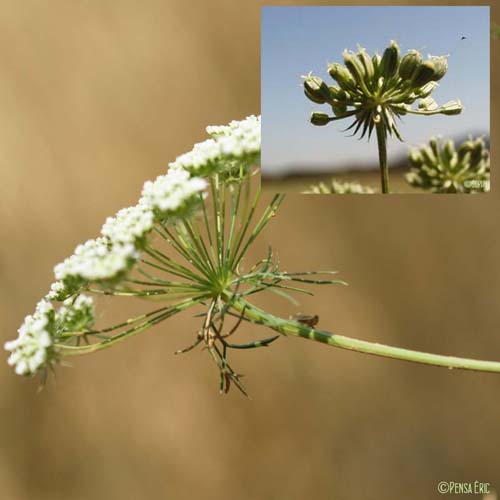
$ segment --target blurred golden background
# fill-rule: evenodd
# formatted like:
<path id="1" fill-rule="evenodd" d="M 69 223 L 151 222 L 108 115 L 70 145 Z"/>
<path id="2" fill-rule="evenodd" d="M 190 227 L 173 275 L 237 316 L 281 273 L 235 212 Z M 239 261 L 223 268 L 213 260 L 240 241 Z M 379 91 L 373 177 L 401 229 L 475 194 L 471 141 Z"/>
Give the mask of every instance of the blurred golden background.
<path id="1" fill-rule="evenodd" d="M 282 338 L 267 349 L 237 353 L 235 365 L 246 374 L 252 401 L 235 392 L 219 396 L 217 374 L 207 355 L 198 351 L 174 358 L 173 351 L 190 343 L 198 323 L 185 313 L 109 351 L 73 360 L 73 368 L 59 367 L 56 382 L 37 395 L 37 382 L 18 378 L 5 362 L 0 363 L 1 408 L 0 497 L 10 500 L 167 499 L 436 499 L 438 481 L 487 481 L 500 490 L 500 467 L 498 426 L 500 377 L 414 365 L 337 350 L 300 339 Z M 150 0 L 0 1 L 0 271 L 0 321 L 3 341 L 16 337 L 17 328 L 52 282 L 52 266 L 71 253 L 77 244 L 97 234 L 105 217 L 136 201 L 144 181 L 164 172 L 168 162 L 204 138 L 204 127 L 259 112 L 259 19 L 261 2 L 217 0 L 191 2 Z M 254 258 L 263 255 L 271 242 L 287 270 L 334 268 L 351 286 L 319 289 L 296 309 L 279 298 L 266 297 L 266 307 L 285 316 L 301 311 L 320 314 L 320 327 L 351 336 L 423 350 L 488 359 L 500 359 L 500 245 L 499 196 L 493 180 L 492 194 L 481 196 L 318 197 L 289 195 L 281 212 L 252 251 Z M 492 138 L 498 136 L 498 65 L 492 65 Z M 245 326 L 248 335 L 265 336 L 269 332 Z M 498 41 L 493 41 L 493 61 L 498 57 Z"/>

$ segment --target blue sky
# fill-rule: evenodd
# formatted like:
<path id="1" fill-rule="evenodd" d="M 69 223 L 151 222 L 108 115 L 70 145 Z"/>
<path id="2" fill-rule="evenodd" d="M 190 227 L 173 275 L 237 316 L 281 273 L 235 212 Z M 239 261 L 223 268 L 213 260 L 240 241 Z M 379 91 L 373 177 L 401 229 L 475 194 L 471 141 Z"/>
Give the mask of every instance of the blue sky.
<path id="1" fill-rule="evenodd" d="M 439 104 L 454 99 L 460 99 L 464 107 L 463 114 L 456 116 L 405 116 L 399 129 L 407 143 L 401 144 L 394 137 L 389 144 L 389 155 L 394 157 L 406 152 L 408 147 L 426 142 L 431 135 L 462 136 L 471 133 L 489 133 L 490 108 L 489 65 L 490 28 L 488 7 L 348 7 L 333 6 L 329 7 L 262 7 L 262 14 L 262 162 L 264 175 L 278 173 L 300 164 L 315 168 L 328 167 L 335 169 L 347 164 L 372 165 L 377 162 L 377 145 L 373 135 L 370 142 L 347 136 L 341 130 L 351 123 L 350 119 L 334 122 L 324 127 L 315 127 L 308 122 L 312 110 L 329 111 L 328 106 L 315 104 L 307 100 L 303 94 L 300 76 L 311 71 L 331 85 L 335 84 L 327 72 L 327 62 L 341 62 L 343 49 L 356 50 L 358 43 L 369 51 L 382 53 L 393 38 L 397 41 L 403 54 L 410 49 L 419 49 L 424 56 L 449 54 L 449 69 L 433 96 Z"/>

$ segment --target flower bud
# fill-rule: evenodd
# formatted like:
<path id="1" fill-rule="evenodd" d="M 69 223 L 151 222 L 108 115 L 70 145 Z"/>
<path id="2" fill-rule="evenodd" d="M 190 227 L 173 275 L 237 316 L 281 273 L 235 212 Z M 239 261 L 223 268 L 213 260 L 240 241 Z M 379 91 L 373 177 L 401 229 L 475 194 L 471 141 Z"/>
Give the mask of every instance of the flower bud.
<path id="1" fill-rule="evenodd" d="M 431 97 L 427 97 L 422 99 L 421 99 L 418 105 L 418 108 L 424 110 L 428 111 L 432 111 L 438 108 L 438 106 L 435 100 Z"/>
<path id="2" fill-rule="evenodd" d="M 320 98 L 318 98 L 308 92 L 307 89 L 304 89 L 304 93 L 307 98 L 313 102 L 319 104 L 324 104 L 325 102 L 325 100 Z"/>
<path id="3" fill-rule="evenodd" d="M 355 81 L 360 85 L 363 81 L 366 73 L 363 65 L 359 59 L 353 54 L 346 51 L 344 51 L 343 55 L 346 68 L 348 69 Z"/>
<path id="4" fill-rule="evenodd" d="M 447 58 L 443 56 L 435 56 L 431 58 L 431 62 L 434 67 L 434 74 L 433 81 L 437 81 L 441 79 L 447 72 L 448 66 Z"/>
<path id="5" fill-rule="evenodd" d="M 360 61 L 364 69 L 365 81 L 368 82 L 372 80 L 374 76 L 374 68 L 372 60 L 368 54 L 365 49 L 360 49 L 357 55 L 358 60 Z"/>
<path id="6" fill-rule="evenodd" d="M 326 102 L 330 99 L 330 91 L 328 87 L 324 81 L 320 78 L 316 76 L 307 76 L 304 80 L 304 89 L 306 96 L 314 102 L 322 104 Z"/>
<path id="7" fill-rule="evenodd" d="M 416 50 L 412 50 L 402 58 L 399 67 L 399 73 L 400 77 L 404 80 L 410 80 L 422 61 L 422 57 L 420 53 Z"/>
<path id="8" fill-rule="evenodd" d="M 410 162 L 415 166 L 419 166 L 423 164 L 424 161 L 422 156 L 419 150 L 417 149 L 411 149 L 409 155 Z"/>
<path id="9" fill-rule="evenodd" d="M 442 155 L 445 162 L 449 164 L 454 156 L 456 155 L 454 144 L 452 140 L 448 140 L 445 144 L 442 150 Z"/>
<path id="10" fill-rule="evenodd" d="M 431 137 L 429 141 L 429 145 L 436 159 L 439 159 L 440 154 L 439 147 L 439 141 L 437 137 L 433 136 L 434 137 Z"/>
<path id="11" fill-rule="evenodd" d="M 460 147 L 458 153 L 460 159 L 463 159 L 468 152 L 470 159 L 469 160 L 472 165 L 476 165 L 480 162 L 484 155 L 485 152 L 487 157 L 487 151 L 485 147 L 485 144 L 482 138 L 479 138 L 475 140 L 470 139 L 464 142 Z"/>
<path id="12" fill-rule="evenodd" d="M 423 87 L 433 79 L 435 74 L 435 70 L 434 66 L 431 61 L 423 61 L 419 66 L 414 73 L 412 81 L 412 86 L 417 87 Z"/>
<path id="13" fill-rule="evenodd" d="M 335 116 L 340 116 L 346 113 L 347 109 L 347 106 L 345 102 L 340 102 L 336 101 L 338 102 L 334 102 L 331 104 L 332 110 Z"/>
<path id="14" fill-rule="evenodd" d="M 395 75 L 398 69 L 399 64 L 400 54 L 399 47 L 395 41 L 391 41 L 391 45 L 387 48 L 385 50 L 380 63 L 380 67 L 381 75 L 385 77 L 385 78 L 389 78 Z"/>
<path id="15" fill-rule="evenodd" d="M 421 87 L 416 90 L 415 89 L 415 94 L 419 97 L 423 98 L 427 97 L 436 89 L 439 84 L 435 81 L 431 81 Z"/>
<path id="16" fill-rule="evenodd" d="M 442 111 L 441 112 L 441 113 L 447 115 L 456 115 L 461 113 L 463 109 L 463 108 L 460 101 L 450 101 L 441 106 Z"/>
<path id="17" fill-rule="evenodd" d="M 353 90 L 355 87 L 355 82 L 350 72 L 344 66 L 339 63 L 334 63 L 328 65 L 328 71 L 331 77 L 336 80 L 340 87 L 345 90 Z"/>
<path id="18" fill-rule="evenodd" d="M 461 161 L 464 158 L 466 154 L 471 152 L 473 150 L 474 144 L 474 140 L 470 139 L 461 144 L 458 150 L 458 156 Z"/>
<path id="19" fill-rule="evenodd" d="M 348 95 L 344 90 L 338 87 L 334 86 L 329 86 L 331 100 L 332 99 L 339 101 L 343 101 L 342 102 L 347 100 L 349 96 Z"/>
<path id="20" fill-rule="evenodd" d="M 433 166 L 437 165 L 437 159 L 433 152 L 431 148 L 427 146 L 424 146 L 420 151 L 421 154 L 424 161 L 427 165 L 431 165 Z"/>
<path id="21" fill-rule="evenodd" d="M 311 114 L 310 121 L 311 123 L 316 126 L 323 126 L 328 124 L 330 120 L 330 118 L 326 113 L 320 112 L 314 112 Z"/>
<path id="22" fill-rule="evenodd" d="M 483 147 L 480 143 L 476 142 L 475 146 L 471 152 L 471 164 L 475 166 L 479 164 L 481 160 L 484 156 L 484 152 Z"/>

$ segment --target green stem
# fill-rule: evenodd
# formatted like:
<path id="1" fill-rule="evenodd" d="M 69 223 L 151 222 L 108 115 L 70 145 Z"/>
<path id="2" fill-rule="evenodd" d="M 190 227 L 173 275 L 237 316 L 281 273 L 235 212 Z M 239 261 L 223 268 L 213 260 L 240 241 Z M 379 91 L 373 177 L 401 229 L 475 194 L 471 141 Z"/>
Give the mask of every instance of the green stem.
<path id="1" fill-rule="evenodd" d="M 379 156 L 379 160 L 381 175 L 381 183 L 382 193 L 387 194 L 390 192 L 389 187 L 389 177 L 387 161 L 387 153 L 386 132 L 385 125 L 382 121 L 376 124 L 376 128 L 378 145 Z"/>
<path id="2" fill-rule="evenodd" d="M 231 305 L 247 319 L 252 322 L 262 324 L 285 335 L 294 335 L 340 348 L 378 356 L 437 366 L 460 369 L 500 373 L 500 362 L 487 361 L 434 354 L 390 346 L 343 336 L 312 328 L 293 320 L 286 320 L 270 314 L 254 306 L 243 300 L 233 297 Z M 231 300 L 232 295 L 228 293 L 223 296 L 224 300 Z"/>
<path id="3" fill-rule="evenodd" d="M 62 344 L 55 344 L 55 348 L 61 356 L 68 356 L 86 354 L 96 352 L 100 350 L 105 349 L 125 340 L 130 337 L 186 309 L 203 301 L 207 295 L 201 295 L 183 301 L 166 309 L 162 312 L 153 318 L 123 332 L 101 342 L 79 347 L 70 346 Z"/>

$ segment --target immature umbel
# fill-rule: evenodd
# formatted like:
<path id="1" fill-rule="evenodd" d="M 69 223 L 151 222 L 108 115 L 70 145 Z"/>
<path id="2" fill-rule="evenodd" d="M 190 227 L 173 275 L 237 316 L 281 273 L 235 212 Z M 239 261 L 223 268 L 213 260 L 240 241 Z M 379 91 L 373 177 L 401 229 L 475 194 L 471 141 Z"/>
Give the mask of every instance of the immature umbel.
<path id="1" fill-rule="evenodd" d="M 377 52 L 372 58 L 364 48 L 359 48 L 357 53 L 345 50 L 343 54 L 344 64 L 334 63 L 328 65 L 328 73 L 338 84 L 330 87 L 320 77 L 310 74 L 304 77 L 304 91 L 307 98 L 318 104 L 326 104 L 331 105 L 333 116 L 320 112 L 313 112 L 310 120 L 313 125 L 323 126 L 332 121 L 354 116 L 354 121 L 347 130 L 354 128 L 353 135 L 361 131 L 361 137 L 370 136 L 376 124 L 382 123 L 386 134 L 394 134 L 401 140 L 401 136 L 396 126 L 394 118 L 408 113 L 424 115 L 440 114 L 451 115 L 460 113 L 462 109 L 461 101 L 452 101 L 440 106 L 430 96 L 446 73 L 448 66 L 447 58 L 443 56 L 429 56 L 428 60 L 423 60 L 422 56 L 417 50 L 411 50 L 401 58 L 399 46 L 395 41 L 391 41 L 381 57 Z M 411 107 L 418 100 L 417 110 Z"/>
<path id="2" fill-rule="evenodd" d="M 489 191 L 490 175 L 490 155 L 482 138 L 470 139 L 464 142 L 456 149 L 452 140 L 446 141 L 433 137 L 428 144 L 418 148 L 410 149 L 409 158 L 411 169 L 406 175 L 407 182 L 413 186 L 427 190 L 434 193 L 472 193 Z"/>
<path id="3" fill-rule="evenodd" d="M 368 186 L 364 186 L 356 182 L 342 182 L 332 179 L 329 184 L 322 182 L 316 185 L 311 185 L 308 190 L 304 191 L 303 194 L 374 194 L 375 190 Z"/>

